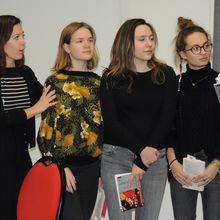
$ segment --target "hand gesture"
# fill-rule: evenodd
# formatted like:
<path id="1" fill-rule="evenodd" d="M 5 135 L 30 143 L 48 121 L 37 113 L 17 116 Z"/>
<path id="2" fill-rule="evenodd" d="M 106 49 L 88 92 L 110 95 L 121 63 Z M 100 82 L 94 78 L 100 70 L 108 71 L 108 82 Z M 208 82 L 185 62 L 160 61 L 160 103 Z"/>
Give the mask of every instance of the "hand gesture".
<path id="1" fill-rule="evenodd" d="M 140 181 L 143 177 L 145 173 L 146 172 L 137 166 L 138 165 L 133 164 L 132 170 L 131 172 L 131 176 L 128 183 L 128 186 L 130 186 L 134 178 L 137 182 L 141 182 Z"/>
<path id="2" fill-rule="evenodd" d="M 216 166 L 212 164 L 209 164 L 206 168 L 203 173 L 193 178 L 193 182 L 198 183 L 199 186 L 205 186 L 207 185 L 214 179 L 218 172 L 218 170 Z"/>
<path id="3" fill-rule="evenodd" d="M 44 89 L 42 95 L 38 101 L 35 105 L 29 108 L 25 109 L 24 110 L 26 114 L 27 118 L 28 119 L 33 117 L 38 114 L 42 113 L 44 111 L 49 107 L 54 105 L 58 103 L 56 101 L 52 102 L 55 98 L 56 97 L 55 92 L 55 90 L 49 91 L 51 87 L 50 85 L 45 88 Z"/>
<path id="4" fill-rule="evenodd" d="M 160 152 L 155 148 L 147 146 L 148 147 L 145 147 L 142 151 L 140 155 L 141 157 L 141 159 L 145 166 L 148 167 L 160 157 Z"/>
<path id="5" fill-rule="evenodd" d="M 192 185 L 192 179 L 183 171 L 183 167 L 181 163 L 178 162 L 178 160 L 175 160 L 170 167 L 172 173 L 174 177 L 181 185 L 190 186 Z"/>
<path id="6" fill-rule="evenodd" d="M 46 87 L 45 87 L 43 91 L 42 95 L 38 101 L 33 107 L 34 109 L 35 107 L 35 112 L 38 114 L 42 113 L 44 111 L 49 107 L 54 105 L 58 103 L 56 102 L 51 102 L 56 98 L 55 91 L 55 90 L 50 91 L 51 86 L 50 85 Z"/>
<path id="7" fill-rule="evenodd" d="M 74 193 L 75 190 L 76 192 L 76 180 L 71 170 L 69 170 L 71 169 L 67 167 L 65 168 L 64 169 L 66 180 L 66 191 L 71 192 L 69 193 Z"/>

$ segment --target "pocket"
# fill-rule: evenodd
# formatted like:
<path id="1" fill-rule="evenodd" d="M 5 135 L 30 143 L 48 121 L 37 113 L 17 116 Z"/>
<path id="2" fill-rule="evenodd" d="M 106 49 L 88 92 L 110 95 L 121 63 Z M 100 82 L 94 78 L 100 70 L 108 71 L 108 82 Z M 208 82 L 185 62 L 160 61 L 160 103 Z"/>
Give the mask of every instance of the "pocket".
<path id="1" fill-rule="evenodd" d="M 115 154 L 116 150 L 117 152 L 118 147 L 116 146 L 115 146 L 108 144 L 104 144 L 103 147 L 102 154 L 108 156 Z"/>

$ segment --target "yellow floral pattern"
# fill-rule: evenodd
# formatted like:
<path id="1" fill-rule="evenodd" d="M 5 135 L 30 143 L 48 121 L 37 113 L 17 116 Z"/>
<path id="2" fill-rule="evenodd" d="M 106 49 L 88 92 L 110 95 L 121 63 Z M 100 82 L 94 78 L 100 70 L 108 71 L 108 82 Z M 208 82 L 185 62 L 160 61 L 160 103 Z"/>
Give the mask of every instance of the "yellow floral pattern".
<path id="1" fill-rule="evenodd" d="M 46 85 L 51 85 L 51 89 L 56 90 L 56 98 L 58 103 L 42 113 L 42 119 L 37 139 L 41 153 L 46 155 L 50 154 L 58 158 L 62 158 L 67 156 L 88 157 L 99 157 L 102 150 L 102 120 L 99 99 L 99 94 L 100 78 L 97 74 L 90 72 L 81 73 L 73 72 L 61 71 L 50 76 L 46 81 Z"/>

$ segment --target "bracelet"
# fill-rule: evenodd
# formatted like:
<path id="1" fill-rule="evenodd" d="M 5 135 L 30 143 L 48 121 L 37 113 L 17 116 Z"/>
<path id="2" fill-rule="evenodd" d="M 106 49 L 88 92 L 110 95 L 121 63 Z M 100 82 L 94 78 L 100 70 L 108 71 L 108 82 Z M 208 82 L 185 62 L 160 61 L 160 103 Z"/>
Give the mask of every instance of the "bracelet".
<path id="1" fill-rule="evenodd" d="M 173 161 L 174 163 L 177 159 L 176 158 L 174 159 L 169 163 L 169 168 L 173 163 Z"/>
<path id="2" fill-rule="evenodd" d="M 218 172 L 220 172 L 220 161 L 218 159 L 214 159 L 211 163 L 212 164 L 218 169 Z"/>

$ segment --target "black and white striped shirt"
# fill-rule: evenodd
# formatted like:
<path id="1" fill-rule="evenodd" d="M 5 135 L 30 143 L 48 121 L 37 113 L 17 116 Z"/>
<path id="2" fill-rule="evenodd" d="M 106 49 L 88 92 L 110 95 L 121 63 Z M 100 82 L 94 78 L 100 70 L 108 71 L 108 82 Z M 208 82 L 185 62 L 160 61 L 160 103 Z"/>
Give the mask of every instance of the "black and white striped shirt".
<path id="1" fill-rule="evenodd" d="M 15 77 L 2 77 L 0 78 L 1 84 L 1 93 L 4 110 L 7 111 L 17 109 L 24 109 L 30 107 L 30 96 L 29 96 L 27 84 L 24 78 L 19 76 Z"/>

